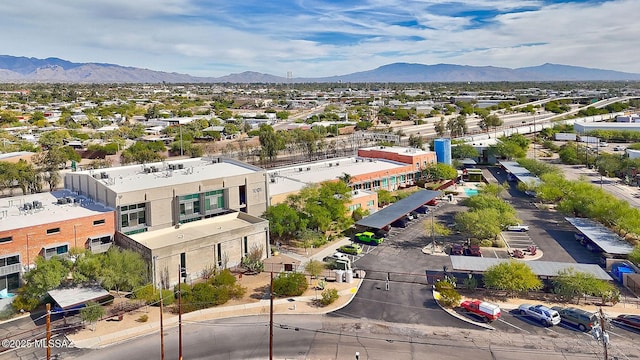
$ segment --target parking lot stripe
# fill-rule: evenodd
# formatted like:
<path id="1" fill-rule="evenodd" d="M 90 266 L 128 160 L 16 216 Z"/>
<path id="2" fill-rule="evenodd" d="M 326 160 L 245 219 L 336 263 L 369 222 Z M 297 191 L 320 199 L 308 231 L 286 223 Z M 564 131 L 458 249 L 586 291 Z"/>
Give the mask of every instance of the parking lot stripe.
<path id="1" fill-rule="evenodd" d="M 510 323 L 500 318 L 496 320 L 499 321 L 507 325 L 517 329 L 524 332 L 529 333 L 531 333 L 530 332 L 524 329 Z"/>

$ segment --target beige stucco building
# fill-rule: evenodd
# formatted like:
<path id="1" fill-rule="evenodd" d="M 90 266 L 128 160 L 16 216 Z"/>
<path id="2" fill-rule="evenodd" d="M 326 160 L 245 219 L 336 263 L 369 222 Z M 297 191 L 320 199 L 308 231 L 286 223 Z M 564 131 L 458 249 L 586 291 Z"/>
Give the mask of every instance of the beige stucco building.
<path id="1" fill-rule="evenodd" d="M 269 255 L 268 221 L 259 218 L 268 206 L 267 176 L 263 169 L 235 160 L 216 157 L 177 160 L 69 173 L 64 178 L 65 188 L 95 201 L 116 209 L 115 240 L 117 245 L 135 250 L 142 254 L 154 270 L 155 283 L 170 286 L 178 282 L 178 265 L 183 266 L 182 280 L 191 280 L 199 277 L 203 269 L 213 266 L 228 267 L 238 265 L 246 254 L 256 245 L 262 250 L 263 258 Z M 164 274 L 166 267 L 168 276 Z"/>

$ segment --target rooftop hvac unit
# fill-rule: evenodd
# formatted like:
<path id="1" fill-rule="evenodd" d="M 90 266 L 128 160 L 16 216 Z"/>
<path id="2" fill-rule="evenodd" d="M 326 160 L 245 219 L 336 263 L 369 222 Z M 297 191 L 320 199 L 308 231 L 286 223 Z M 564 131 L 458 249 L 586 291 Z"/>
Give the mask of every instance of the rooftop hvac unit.
<path id="1" fill-rule="evenodd" d="M 150 174 L 152 170 L 150 169 L 152 168 L 149 168 L 145 167 L 144 170 L 144 172 L 148 174 L 149 172 Z"/>
<path id="2" fill-rule="evenodd" d="M 276 179 L 275 178 L 271 178 L 270 181 L 271 183 L 275 183 L 276 181 Z"/>
<path id="3" fill-rule="evenodd" d="M 23 209 L 24 211 L 31 210 L 33 207 L 31 203 L 26 203 L 23 205 Z"/>
<path id="4" fill-rule="evenodd" d="M 171 170 L 175 170 L 176 169 L 176 165 L 174 164 L 168 164 L 168 168 Z"/>
<path id="5" fill-rule="evenodd" d="M 101 172 L 100 174 L 100 178 L 102 179 L 106 179 L 110 177 L 109 176 L 106 172 Z"/>
<path id="6" fill-rule="evenodd" d="M 74 198 L 70 197 L 66 197 L 66 202 L 68 203 L 72 203 L 74 202 Z"/>
<path id="7" fill-rule="evenodd" d="M 331 167 L 334 165 L 331 163 L 328 164 L 330 168 Z"/>
<path id="8" fill-rule="evenodd" d="M 181 164 L 177 164 L 177 169 L 184 169 L 184 164 L 180 163 Z"/>
<path id="9" fill-rule="evenodd" d="M 57 204 L 60 205 L 66 204 L 67 203 L 67 199 L 65 198 L 58 198 L 57 200 Z"/>
<path id="10" fill-rule="evenodd" d="M 306 170 L 309 171 L 312 169 L 309 167 L 307 167 Z"/>
<path id="11" fill-rule="evenodd" d="M 304 169 L 300 167 L 299 170 L 299 172 L 302 172 L 303 170 Z"/>
<path id="12" fill-rule="evenodd" d="M 336 161 L 335 166 L 339 166 L 339 163 L 337 162 Z"/>

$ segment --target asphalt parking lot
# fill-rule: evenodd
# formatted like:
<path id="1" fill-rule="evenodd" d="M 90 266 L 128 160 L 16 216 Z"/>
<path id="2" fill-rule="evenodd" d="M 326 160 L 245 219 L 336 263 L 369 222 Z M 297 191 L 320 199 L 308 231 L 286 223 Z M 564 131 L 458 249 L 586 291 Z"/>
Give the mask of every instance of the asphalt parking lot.
<path id="1" fill-rule="evenodd" d="M 441 273 L 444 267 L 452 268 L 449 257 L 442 254 L 432 255 L 423 253 L 422 249 L 433 241 L 424 230 L 431 226 L 432 221 L 447 225 L 454 224 L 455 214 L 468 209 L 460 204 L 443 202 L 440 206 L 408 223 L 407 228 L 392 228 L 384 242 L 377 246 L 363 245 L 363 253 L 355 258 L 354 267 L 367 271 L 367 277 L 354 299 L 349 305 L 333 314 L 335 316 L 375 319 L 392 322 L 463 328 L 478 328 L 440 310 L 431 295 L 431 285 L 427 283 L 426 271 Z M 525 247 L 533 242 L 543 252 L 542 260 L 564 262 L 599 263 L 599 257 L 582 246 L 574 239 L 574 229 L 561 214 L 539 209 L 532 203 L 532 199 L 512 186 L 506 198 L 516 209 L 523 224 L 529 225 L 530 229 L 527 233 L 508 232 L 507 236 L 513 245 Z M 573 336 L 590 341 L 591 336 L 563 324 L 549 328 L 544 327 L 533 320 L 515 313 L 503 312 L 503 317 L 492 324 L 498 331 L 521 334 L 538 334 L 552 337 Z M 640 332 L 629 330 L 613 325 L 611 331 L 612 341 L 617 337 L 640 342 Z M 465 234 L 453 234 L 445 238 L 437 237 L 436 241 L 441 244 L 466 243 Z M 506 249 L 484 249 L 483 257 L 509 258 Z M 498 168 L 488 169 L 501 184 L 506 180 L 506 175 Z M 389 290 L 386 290 L 386 276 L 390 276 Z"/>

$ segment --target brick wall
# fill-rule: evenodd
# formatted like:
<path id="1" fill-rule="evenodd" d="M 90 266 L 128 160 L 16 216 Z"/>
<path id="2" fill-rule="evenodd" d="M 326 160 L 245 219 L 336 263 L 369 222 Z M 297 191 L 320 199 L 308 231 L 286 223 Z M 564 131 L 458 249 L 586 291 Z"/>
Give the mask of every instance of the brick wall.
<path id="1" fill-rule="evenodd" d="M 43 247 L 67 243 L 70 249 L 74 247 L 86 248 L 87 238 L 95 237 L 108 234 L 113 235 L 115 231 L 115 212 L 105 212 L 95 215 L 62 221 L 53 222 L 45 224 L 4 231 L 0 231 L 0 238 L 12 237 L 12 241 L 5 243 L 0 243 L 0 256 L 10 254 L 19 253 L 22 264 L 34 263 L 34 259 L 39 255 L 42 255 Z M 58 228 L 59 231 L 47 234 L 47 230 L 52 230 Z M 101 223 L 103 219 L 105 223 Z M 99 223 L 94 224 L 94 221 Z"/>

